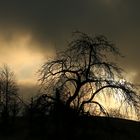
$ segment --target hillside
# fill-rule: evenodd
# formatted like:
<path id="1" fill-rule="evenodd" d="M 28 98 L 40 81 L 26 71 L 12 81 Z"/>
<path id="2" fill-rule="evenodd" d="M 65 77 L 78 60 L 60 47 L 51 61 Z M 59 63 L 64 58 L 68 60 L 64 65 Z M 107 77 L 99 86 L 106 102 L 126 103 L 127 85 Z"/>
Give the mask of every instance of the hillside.
<path id="1" fill-rule="evenodd" d="M 80 117 L 72 119 L 68 121 L 65 120 L 67 119 L 57 119 L 55 120 L 51 118 L 35 118 L 31 121 L 29 118 L 25 118 L 21 117 L 16 119 L 14 123 L 7 124 L 7 126 L 1 123 L 0 128 L 0 140 L 45 140 L 57 138 L 58 139 L 65 140 L 70 139 L 70 140 L 82 138 L 88 139 L 109 140 L 139 140 L 140 138 L 140 122 L 138 122 L 127 120 L 114 118 L 100 117 Z"/>

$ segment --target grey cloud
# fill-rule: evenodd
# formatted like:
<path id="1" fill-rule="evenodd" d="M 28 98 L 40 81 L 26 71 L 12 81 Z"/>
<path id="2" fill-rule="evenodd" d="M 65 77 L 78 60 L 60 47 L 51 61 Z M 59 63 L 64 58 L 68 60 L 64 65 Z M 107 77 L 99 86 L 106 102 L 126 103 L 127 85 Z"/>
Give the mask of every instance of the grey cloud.
<path id="1" fill-rule="evenodd" d="M 95 1 L 87 0 L 59 0 L 61 1 L 53 0 L 45 0 L 47 1 L 39 0 L 22 1 L 14 0 L 16 1 L 1 2 L 0 5 L 1 12 L 0 13 L 0 23 L 4 26 L 12 26 L 12 28 L 16 28 L 26 30 L 31 30 L 35 36 L 44 41 L 49 40 L 53 41 L 57 43 L 61 42 L 62 43 L 65 39 L 73 30 L 77 29 L 82 30 L 88 32 L 94 32 L 107 34 L 117 36 L 124 31 L 136 28 L 135 24 L 138 24 L 139 20 L 138 16 L 138 6 L 137 6 L 140 2 L 136 0 L 135 2 L 131 2 L 131 0 L 126 0 L 116 3 L 112 2 L 112 5 L 105 6 L 107 5 L 102 4 L 103 0 L 93 0 Z"/>

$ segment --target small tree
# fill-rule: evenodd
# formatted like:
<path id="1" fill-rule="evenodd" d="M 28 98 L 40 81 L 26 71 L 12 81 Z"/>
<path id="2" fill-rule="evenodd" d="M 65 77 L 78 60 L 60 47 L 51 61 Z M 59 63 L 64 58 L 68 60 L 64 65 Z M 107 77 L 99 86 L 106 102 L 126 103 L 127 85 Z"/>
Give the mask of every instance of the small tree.
<path id="1" fill-rule="evenodd" d="M 47 93 L 48 96 L 54 97 L 55 95 L 53 91 L 55 88 L 59 89 L 61 94 L 60 97 L 67 107 L 71 107 L 77 110 L 78 113 L 84 113 L 93 114 L 96 112 L 100 112 L 107 115 L 107 112 L 103 105 L 99 101 L 97 97 L 102 96 L 109 98 L 110 95 L 116 96 L 120 102 L 124 102 L 127 106 L 134 107 L 138 112 L 139 106 L 139 97 L 133 84 L 124 80 L 123 75 L 122 69 L 118 67 L 115 63 L 109 61 L 114 56 L 122 56 L 119 51 L 105 36 L 99 35 L 92 38 L 86 34 L 80 32 L 76 32 L 76 38 L 70 42 L 69 47 L 66 51 L 61 52 L 57 53 L 55 58 L 47 61 L 40 69 L 40 75 L 41 87 L 43 92 Z"/>
<path id="2" fill-rule="evenodd" d="M 10 114 L 12 115 L 16 115 L 18 110 L 18 102 L 17 98 L 18 86 L 17 86 L 14 74 L 7 65 L 3 65 L 5 66 L 1 67 L 0 72 L 0 95 L 1 101 L 2 111 L 1 109 L 3 117 L 5 117 L 6 120 Z"/>

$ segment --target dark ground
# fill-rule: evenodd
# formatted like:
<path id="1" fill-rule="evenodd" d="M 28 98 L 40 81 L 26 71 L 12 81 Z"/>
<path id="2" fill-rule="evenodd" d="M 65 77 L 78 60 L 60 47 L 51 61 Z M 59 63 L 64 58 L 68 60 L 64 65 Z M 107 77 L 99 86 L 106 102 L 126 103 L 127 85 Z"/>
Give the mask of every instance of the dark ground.
<path id="1" fill-rule="evenodd" d="M 138 122 L 127 120 L 114 118 L 102 117 L 85 117 L 81 116 L 83 117 L 72 118 L 67 120 L 67 119 L 58 118 L 52 119 L 52 117 L 47 118 L 47 117 L 42 118 L 38 117 L 35 118 L 31 120 L 29 118 L 21 117 L 16 118 L 14 122 L 10 119 L 8 124 L 1 122 L 0 127 L 0 140 L 44 140 L 55 139 L 64 140 L 71 139 L 69 140 L 79 139 L 83 139 L 83 138 L 87 140 L 90 139 L 97 140 L 95 139 L 102 140 L 140 140 L 140 122 Z"/>

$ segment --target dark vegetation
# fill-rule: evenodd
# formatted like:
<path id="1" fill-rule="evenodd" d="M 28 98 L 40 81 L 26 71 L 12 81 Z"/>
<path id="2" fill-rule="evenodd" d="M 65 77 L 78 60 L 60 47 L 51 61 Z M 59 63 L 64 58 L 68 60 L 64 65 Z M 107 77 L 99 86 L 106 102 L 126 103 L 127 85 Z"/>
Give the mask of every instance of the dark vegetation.
<path id="1" fill-rule="evenodd" d="M 125 111 L 127 116 L 128 109 L 132 109 L 139 118 L 140 110 L 140 97 L 137 91 L 137 87 L 123 78 L 123 70 L 109 60 L 114 56 L 122 56 L 117 48 L 103 36 L 90 37 L 84 33 L 76 32 L 76 36 L 74 40 L 70 42 L 69 47 L 66 51 L 60 52 L 56 54 L 56 57 L 48 61 L 40 68 L 39 72 L 40 92 L 36 97 L 32 97 L 29 104 L 25 104 L 18 95 L 18 87 L 14 78 L 13 72 L 6 66 L 2 67 L 0 73 L 0 113 L 1 117 L 0 122 L 0 139 L 12 139 L 14 140 L 19 139 L 23 140 L 38 139 L 40 140 L 57 138 L 58 139 L 77 139 L 81 138 L 92 139 L 117 139 L 140 139 L 140 122 L 133 121 L 117 118 L 118 117 L 123 117 L 119 112 L 114 109 L 109 112 L 102 104 L 98 97 L 103 96 L 107 101 L 111 97 L 109 96 L 118 97 L 120 103 Z"/>

